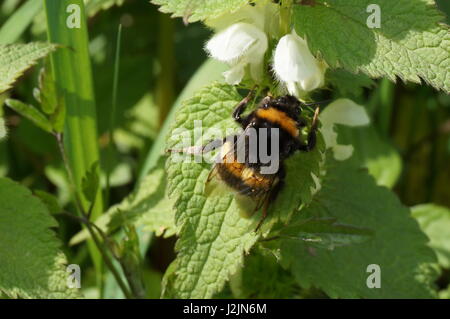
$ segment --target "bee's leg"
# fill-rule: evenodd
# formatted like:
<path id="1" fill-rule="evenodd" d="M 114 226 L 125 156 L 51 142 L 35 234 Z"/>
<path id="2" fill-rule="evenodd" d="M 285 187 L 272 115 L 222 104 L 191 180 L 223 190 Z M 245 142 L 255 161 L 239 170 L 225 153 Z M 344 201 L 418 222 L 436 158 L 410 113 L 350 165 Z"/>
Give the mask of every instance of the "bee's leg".
<path id="1" fill-rule="evenodd" d="M 296 148 L 301 151 L 308 152 L 315 148 L 316 142 L 316 136 L 317 128 L 318 120 L 317 122 L 319 112 L 320 110 L 318 106 L 315 111 L 312 123 L 309 134 L 308 133 L 306 145 L 300 142 L 299 142 Z"/>
<path id="2" fill-rule="evenodd" d="M 218 171 L 217 169 L 217 165 L 214 165 L 213 169 L 209 172 L 206 182 L 207 183 L 209 183 L 212 179 L 213 178 L 217 175 Z"/>
<path id="3" fill-rule="evenodd" d="M 260 209 L 261 209 L 261 208 L 266 201 L 267 196 L 259 198 L 252 213 L 252 215 Z"/>
<path id="4" fill-rule="evenodd" d="M 182 153 L 194 155 L 199 155 L 207 153 L 216 149 L 222 146 L 224 142 L 224 139 L 216 139 L 202 146 L 192 146 L 180 149 L 167 149 L 166 152 L 169 153 Z"/>
<path id="5" fill-rule="evenodd" d="M 286 175 L 284 166 L 280 166 L 278 177 L 279 179 L 278 183 L 275 186 L 269 193 L 265 198 L 262 216 L 254 232 L 258 232 L 259 229 L 262 225 L 268 214 L 268 210 L 270 203 L 276 202 L 275 201 L 280 192 L 284 186 L 284 182 L 285 176 Z"/>
<path id="6" fill-rule="evenodd" d="M 238 123 L 242 125 L 244 121 L 244 120 L 241 116 L 244 111 L 245 111 L 246 107 L 252 98 L 254 94 L 255 90 L 255 87 L 253 87 L 249 92 L 247 96 L 241 100 L 237 106 L 235 108 L 232 114 L 233 119 Z"/>

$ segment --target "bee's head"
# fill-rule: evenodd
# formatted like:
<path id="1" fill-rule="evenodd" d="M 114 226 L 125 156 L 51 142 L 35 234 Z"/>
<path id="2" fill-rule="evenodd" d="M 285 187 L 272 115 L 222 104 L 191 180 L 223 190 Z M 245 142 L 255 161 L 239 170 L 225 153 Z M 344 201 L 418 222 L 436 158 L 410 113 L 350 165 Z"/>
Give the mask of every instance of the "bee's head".
<path id="1" fill-rule="evenodd" d="M 281 96 L 274 99 L 272 103 L 273 106 L 283 111 L 287 114 L 292 118 L 296 120 L 297 120 L 299 116 L 301 113 L 301 109 L 302 103 L 295 97 L 291 95 L 284 95 L 286 96 Z"/>

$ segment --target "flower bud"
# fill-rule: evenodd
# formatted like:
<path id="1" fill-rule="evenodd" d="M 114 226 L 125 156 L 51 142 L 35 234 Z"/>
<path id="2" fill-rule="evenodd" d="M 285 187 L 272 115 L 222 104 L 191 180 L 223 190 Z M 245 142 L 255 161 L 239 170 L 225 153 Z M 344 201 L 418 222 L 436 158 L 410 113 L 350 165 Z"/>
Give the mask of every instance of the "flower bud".
<path id="1" fill-rule="evenodd" d="M 205 49 L 211 57 L 230 65 L 231 69 L 224 73 L 225 78 L 227 83 L 232 84 L 239 84 L 245 75 L 245 66 L 250 65 L 250 75 L 255 81 L 259 81 L 262 76 L 264 55 L 268 47 L 268 42 L 266 34 L 255 26 L 247 23 L 236 23 L 223 30 L 211 38 L 206 44 Z"/>
<path id="2" fill-rule="evenodd" d="M 277 78 L 285 84 L 289 93 L 298 97 L 309 91 L 316 89 L 324 84 L 324 78 L 325 68 L 311 53 L 305 40 L 300 37 L 294 31 L 290 34 L 286 35 L 281 38 L 275 50 L 273 67 Z"/>

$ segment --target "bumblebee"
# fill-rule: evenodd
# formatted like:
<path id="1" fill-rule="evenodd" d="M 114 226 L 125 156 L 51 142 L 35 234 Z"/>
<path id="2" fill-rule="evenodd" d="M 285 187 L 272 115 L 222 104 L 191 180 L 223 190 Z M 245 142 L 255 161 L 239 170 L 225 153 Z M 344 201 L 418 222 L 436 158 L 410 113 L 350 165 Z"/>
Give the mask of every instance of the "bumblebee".
<path id="1" fill-rule="evenodd" d="M 219 177 L 223 182 L 238 193 L 251 198 L 255 201 L 255 212 L 263 206 L 262 217 L 255 231 L 257 231 L 266 217 L 268 209 L 270 203 L 274 202 L 283 186 L 286 174 L 284 161 L 298 151 L 308 152 L 314 148 L 316 143 L 317 119 L 319 108 L 316 108 L 310 129 L 305 142 L 300 137 L 302 129 L 308 125 L 306 119 L 301 116 L 302 110 L 306 105 L 293 96 L 288 95 L 279 97 L 267 96 L 261 100 L 255 109 L 247 115 L 243 115 L 252 97 L 252 92 L 235 107 L 232 115 L 233 119 L 242 127 L 243 132 L 223 139 L 214 141 L 198 149 L 183 150 L 180 152 L 193 153 L 206 153 L 220 146 L 221 150 L 216 162 L 207 179 L 207 184 L 215 176 Z M 272 163 L 267 162 L 267 157 L 276 158 L 276 170 L 267 170 Z M 267 133 L 262 134 L 265 128 Z M 265 144 L 266 148 L 262 153 Z M 253 135 L 248 133 L 253 131 Z"/>

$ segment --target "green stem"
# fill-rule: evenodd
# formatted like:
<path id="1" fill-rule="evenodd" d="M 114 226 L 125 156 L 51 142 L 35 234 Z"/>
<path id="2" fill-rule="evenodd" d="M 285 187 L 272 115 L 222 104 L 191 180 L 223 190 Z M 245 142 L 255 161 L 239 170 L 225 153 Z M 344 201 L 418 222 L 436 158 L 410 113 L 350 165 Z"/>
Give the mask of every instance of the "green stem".
<path id="1" fill-rule="evenodd" d="M 69 160 L 66 153 L 63 140 L 61 133 L 56 133 L 55 135 L 57 142 L 63 161 L 69 179 L 69 183 L 73 191 L 77 208 L 81 215 L 81 217 L 66 213 L 71 217 L 81 222 L 82 225 L 86 226 L 97 248 L 102 256 L 105 263 L 110 270 L 122 291 L 127 298 L 131 298 L 133 297 L 128 290 L 120 275 L 114 266 L 101 242 L 96 235 L 94 229 L 100 234 L 106 244 L 108 243 L 108 239 L 101 229 L 89 220 L 93 210 L 95 203 L 91 203 L 87 212 L 85 211 L 80 198 L 75 190 L 75 186 L 72 169 L 71 169 Z M 113 257 L 115 253 L 111 251 Z"/>
<path id="2" fill-rule="evenodd" d="M 291 32 L 291 16 L 292 12 L 291 12 L 293 0 L 284 0 L 281 2 L 280 15 L 280 27 L 281 35 L 283 35 L 287 34 Z"/>
<path id="3" fill-rule="evenodd" d="M 85 212 L 89 209 L 89 203 L 84 197 L 82 190 L 82 180 L 93 163 L 99 162 L 99 154 L 96 121 L 96 107 L 94 93 L 91 67 L 88 47 L 89 43 L 85 11 L 83 0 L 43 0 L 46 12 L 48 39 L 51 42 L 63 45 L 59 50 L 51 55 L 51 66 L 57 90 L 58 102 L 66 111 L 64 134 L 64 141 L 69 163 L 72 170 L 76 193 Z M 94 242 L 88 240 L 88 245 L 91 257 L 95 266 L 98 284 L 102 288 L 102 264 L 101 255 Z M 103 213 L 103 201 L 101 191 L 99 188 L 92 214 L 92 220 L 97 218 Z"/>

